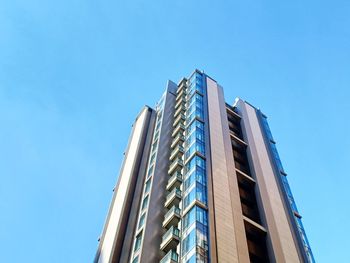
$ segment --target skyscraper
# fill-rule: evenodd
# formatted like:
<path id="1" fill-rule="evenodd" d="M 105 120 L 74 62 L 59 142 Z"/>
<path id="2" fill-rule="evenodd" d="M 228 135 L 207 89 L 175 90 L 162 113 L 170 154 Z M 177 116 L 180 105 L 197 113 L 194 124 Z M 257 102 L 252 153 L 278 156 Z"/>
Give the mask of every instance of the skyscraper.
<path id="1" fill-rule="evenodd" d="M 226 104 L 222 87 L 218 83 L 203 72 L 195 70 L 188 79 L 184 78 L 177 84 L 168 80 L 166 90 L 155 109 L 146 106 L 136 118 L 103 232 L 95 259 L 95 263 L 136 263 L 217 262 L 221 263 L 246 262 L 315 262 L 293 197 L 280 159 L 266 117 L 261 111 L 245 101 L 237 98 L 233 104 Z"/>

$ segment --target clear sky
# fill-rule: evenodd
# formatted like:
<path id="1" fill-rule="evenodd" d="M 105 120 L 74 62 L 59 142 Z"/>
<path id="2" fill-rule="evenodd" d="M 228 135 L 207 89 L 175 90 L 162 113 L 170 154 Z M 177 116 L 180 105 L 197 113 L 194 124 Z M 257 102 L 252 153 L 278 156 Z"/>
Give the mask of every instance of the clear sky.
<path id="1" fill-rule="evenodd" d="M 347 166 L 350 162 L 350 117 L 350 2 L 346 0 L 245 1 L 125 0 L 62 0 L 58 1 L 38 0 L 1 0 L 0 5 L 0 231 L 1 262 L 26 262 L 75 263 L 92 262 L 117 178 L 132 123 L 143 104 L 154 105 L 163 92 L 167 78 L 177 82 L 196 68 L 203 70 L 223 85 L 226 99 L 231 102 L 238 96 L 261 108 L 267 115 L 296 200 L 317 262 L 350 262 L 349 229 L 346 225 L 350 217 L 350 178 Z"/>

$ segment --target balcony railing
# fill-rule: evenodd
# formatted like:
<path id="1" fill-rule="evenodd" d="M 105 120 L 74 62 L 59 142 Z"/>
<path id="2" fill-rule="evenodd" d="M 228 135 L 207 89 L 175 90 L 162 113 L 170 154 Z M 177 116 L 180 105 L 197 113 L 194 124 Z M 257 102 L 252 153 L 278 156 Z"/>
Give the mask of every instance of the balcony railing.
<path id="1" fill-rule="evenodd" d="M 174 188 L 167 196 L 165 203 L 166 208 L 167 207 L 170 207 L 174 205 L 176 206 L 179 205 L 180 201 L 181 201 L 181 197 L 182 193 L 180 189 L 178 188 Z"/>
<path id="2" fill-rule="evenodd" d="M 181 106 L 185 107 L 186 105 L 186 101 L 182 100 L 178 100 L 180 101 L 176 102 L 175 107 L 175 109 L 178 109 L 180 106 L 183 107 Z"/>
<path id="3" fill-rule="evenodd" d="M 165 214 L 163 223 L 163 227 L 168 228 L 171 226 L 177 225 L 180 219 L 181 215 L 181 211 L 179 207 L 175 206 L 174 206 Z"/>
<path id="4" fill-rule="evenodd" d="M 177 107 L 174 115 L 175 119 L 180 113 L 184 113 L 186 109 L 185 104 L 180 104 L 178 108 Z"/>
<path id="5" fill-rule="evenodd" d="M 171 145 L 171 148 L 174 148 L 177 143 L 179 143 L 179 141 L 183 142 L 185 141 L 185 137 L 181 134 L 178 134 L 174 139 Z"/>
<path id="6" fill-rule="evenodd" d="M 178 101 L 186 98 L 186 92 L 181 92 L 181 94 L 180 92 L 178 96 L 177 94 L 176 101 Z"/>
<path id="7" fill-rule="evenodd" d="M 178 263 L 179 257 L 175 250 L 170 250 L 160 261 L 160 263 Z"/>
<path id="8" fill-rule="evenodd" d="M 178 116 L 175 120 L 173 126 L 174 128 L 179 122 L 183 123 L 186 119 L 185 115 L 182 113 L 179 115 Z"/>
<path id="9" fill-rule="evenodd" d="M 179 157 L 183 155 L 184 151 L 184 147 L 180 145 L 177 145 L 173 151 L 172 151 L 169 159 L 172 160 L 177 156 L 179 156 Z"/>
<path id="10" fill-rule="evenodd" d="M 161 249 L 166 252 L 170 251 L 171 250 L 175 250 L 180 240 L 180 230 L 176 227 L 171 227 L 163 236 L 162 238 Z"/>
<path id="11" fill-rule="evenodd" d="M 182 181 L 182 174 L 179 172 L 176 172 L 169 178 L 166 189 L 170 191 L 175 187 L 179 187 L 181 185 Z"/>
<path id="12" fill-rule="evenodd" d="M 171 163 L 169 169 L 168 174 L 172 174 L 174 170 L 178 170 L 182 169 L 182 168 L 184 164 L 182 159 L 178 158 L 176 160 Z"/>
<path id="13" fill-rule="evenodd" d="M 178 124 L 174 129 L 172 135 L 172 137 L 175 137 L 179 132 L 182 133 L 185 131 L 185 125 L 182 123 Z"/>

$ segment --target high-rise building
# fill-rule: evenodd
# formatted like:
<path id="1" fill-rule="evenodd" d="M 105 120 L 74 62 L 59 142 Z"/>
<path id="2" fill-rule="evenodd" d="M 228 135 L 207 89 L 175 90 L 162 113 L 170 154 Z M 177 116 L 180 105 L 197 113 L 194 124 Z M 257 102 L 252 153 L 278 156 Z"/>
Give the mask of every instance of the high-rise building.
<path id="1" fill-rule="evenodd" d="M 222 87 L 218 83 L 203 72 L 195 70 L 188 79 L 184 78 L 177 84 L 168 80 L 166 90 L 155 109 L 146 106 L 136 118 L 103 232 L 95 260 L 96 263 L 175 263 L 210 262 L 214 263 L 255 262 L 306 262 L 311 263 L 315 262 L 298 211 L 287 180 L 287 175 L 282 166 L 266 117 L 261 111 L 245 101 L 237 98 L 233 104 L 226 103 Z"/>

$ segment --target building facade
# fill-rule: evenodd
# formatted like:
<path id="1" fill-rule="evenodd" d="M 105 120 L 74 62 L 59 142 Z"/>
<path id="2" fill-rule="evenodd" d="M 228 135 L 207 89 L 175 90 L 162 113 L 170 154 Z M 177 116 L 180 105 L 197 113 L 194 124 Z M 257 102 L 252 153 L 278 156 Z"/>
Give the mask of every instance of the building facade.
<path id="1" fill-rule="evenodd" d="M 292 194 L 266 116 L 258 109 L 239 98 L 232 104 L 226 104 L 222 87 L 214 80 L 203 72 L 195 70 L 188 79 L 184 78 L 177 84 L 168 80 L 166 90 L 155 109 L 146 106 L 138 116 L 134 124 L 122 167 L 95 259 L 95 263 L 177 263 L 210 262 L 214 263 L 255 262 L 302 262 L 311 263 L 315 262 Z"/>

